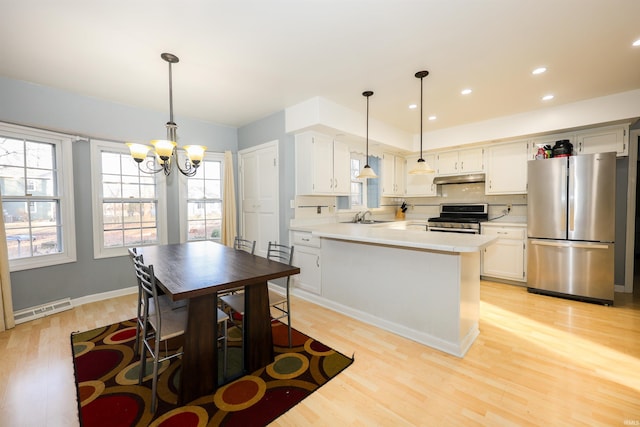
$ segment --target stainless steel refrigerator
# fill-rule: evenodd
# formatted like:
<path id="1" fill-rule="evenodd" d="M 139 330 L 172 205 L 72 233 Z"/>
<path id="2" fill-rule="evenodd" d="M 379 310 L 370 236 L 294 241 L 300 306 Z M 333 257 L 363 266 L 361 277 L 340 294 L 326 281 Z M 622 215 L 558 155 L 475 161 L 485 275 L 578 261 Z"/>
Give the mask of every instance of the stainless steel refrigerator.
<path id="1" fill-rule="evenodd" d="M 527 285 L 529 291 L 613 305 L 614 293 L 615 184 L 616 153 L 602 153 L 528 161 L 528 230 Z"/>

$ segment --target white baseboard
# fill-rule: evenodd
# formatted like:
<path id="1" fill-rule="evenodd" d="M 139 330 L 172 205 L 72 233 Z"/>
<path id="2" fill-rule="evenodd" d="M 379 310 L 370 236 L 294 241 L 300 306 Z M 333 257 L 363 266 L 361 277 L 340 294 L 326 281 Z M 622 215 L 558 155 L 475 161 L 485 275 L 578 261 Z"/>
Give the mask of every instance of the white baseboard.
<path id="1" fill-rule="evenodd" d="M 23 323 L 74 308 L 81 305 L 126 295 L 137 293 L 137 287 L 134 286 L 113 291 L 90 295 L 78 298 L 72 300 L 68 297 L 61 300 L 46 303 L 16 311 L 14 313 L 14 319 L 16 324 Z"/>
<path id="2" fill-rule="evenodd" d="M 112 291 L 89 295 L 77 298 L 72 300 L 74 306 L 78 306 L 83 305 L 89 303 L 100 301 L 108 299 L 137 293 L 137 286 L 133 286 Z"/>

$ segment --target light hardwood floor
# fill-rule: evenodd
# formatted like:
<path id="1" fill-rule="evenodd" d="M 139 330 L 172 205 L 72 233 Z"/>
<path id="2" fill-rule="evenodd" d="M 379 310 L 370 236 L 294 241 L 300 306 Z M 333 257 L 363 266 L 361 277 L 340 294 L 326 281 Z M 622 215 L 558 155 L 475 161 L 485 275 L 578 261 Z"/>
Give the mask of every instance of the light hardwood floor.
<path id="1" fill-rule="evenodd" d="M 614 308 L 530 294 L 524 288 L 484 281 L 481 285 L 481 305 L 480 336 L 462 360 L 298 299 L 293 300 L 293 326 L 347 355 L 355 355 L 355 362 L 330 382 L 274 422 L 273 426 L 439 426 L 571 426 L 584 425 L 619 426 L 640 424 L 640 297 L 617 293 Z M 135 295 L 80 306 L 69 311 L 20 325 L 14 329 L 0 334 L 0 426 L 78 426 L 69 332 L 90 329 L 134 316 Z"/>

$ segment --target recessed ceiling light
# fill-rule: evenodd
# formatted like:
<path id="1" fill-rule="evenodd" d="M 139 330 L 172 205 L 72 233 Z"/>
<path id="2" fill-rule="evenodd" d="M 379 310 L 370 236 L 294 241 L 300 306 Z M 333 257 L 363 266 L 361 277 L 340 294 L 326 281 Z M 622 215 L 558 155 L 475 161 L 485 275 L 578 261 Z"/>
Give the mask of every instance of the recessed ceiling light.
<path id="1" fill-rule="evenodd" d="M 553 99 L 555 95 L 549 94 L 542 97 L 543 102 L 544 101 L 548 101 Z"/>
<path id="2" fill-rule="evenodd" d="M 541 74 L 547 71 L 547 68 L 545 67 L 538 67 L 532 71 L 532 74 L 536 75 Z"/>
<path id="3" fill-rule="evenodd" d="M 461 92 L 462 95 L 467 95 L 473 92 L 471 91 L 473 90 L 466 88 L 468 89 L 463 89 Z"/>
<path id="4" fill-rule="evenodd" d="M 632 43 L 632 45 L 636 47 L 639 46 L 640 46 L 640 39 L 637 40 Z"/>
<path id="5" fill-rule="evenodd" d="M 429 115 L 428 120 L 436 120 L 437 117 L 434 115 L 430 116 Z"/>
<path id="6" fill-rule="evenodd" d="M 407 107 L 410 109 L 415 109 L 417 108 L 417 104 L 411 104 Z"/>

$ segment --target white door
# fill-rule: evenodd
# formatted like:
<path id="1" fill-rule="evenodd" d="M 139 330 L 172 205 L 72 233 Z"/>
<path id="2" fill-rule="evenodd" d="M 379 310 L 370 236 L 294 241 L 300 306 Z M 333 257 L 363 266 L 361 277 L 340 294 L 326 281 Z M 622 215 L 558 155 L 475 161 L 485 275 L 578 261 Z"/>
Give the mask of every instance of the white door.
<path id="1" fill-rule="evenodd" d="M 244 238 L 257 241 L 255 254 L 266 257 L 268 241 L 279 241 L 279 223 L 278 194 L 279 184 L 278 161 L 278 140 L 260 145 L 239 152 L 239 194 L 241 215 L 240 220 L 240 233 Z"/>

